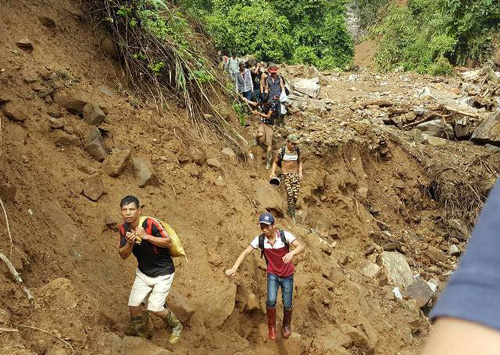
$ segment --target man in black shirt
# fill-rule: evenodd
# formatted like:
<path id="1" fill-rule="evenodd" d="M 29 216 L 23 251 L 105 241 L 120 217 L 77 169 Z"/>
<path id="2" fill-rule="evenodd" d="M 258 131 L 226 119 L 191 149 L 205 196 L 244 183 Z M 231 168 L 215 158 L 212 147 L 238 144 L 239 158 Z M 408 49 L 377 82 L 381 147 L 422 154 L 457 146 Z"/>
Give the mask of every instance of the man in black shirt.
<path id="1" fill-rule="evenodd" d="M 147 310 L 163 319 L 167 325 L 173 329 L 169 341 L 172 344 L 176 343 L 180 338 L 183 327 L 171 310 L 164 306 L 173 281 L 175 269 L 169 250 L 172 244 L 170 237 L 159 222 L 152 218 L 147 218 L 140 224 L 141 210 L 139 200 L 134 196 L 126 196 L 120 201 L 121 214 L 125 222 L 119 226 L 120 237 L 119 252 L 121 259 L 127 259 L 132 253 L 137 258 L 138 266 L 135 279 L 128 302 L 131 318 L 130 328 L 126 333 L 130 335 L 137 335 L 150 338 L 151 334 L 148 325 L 149 318 L 148 313 L 144 313 L 141 305 L 147 301 Z"/>

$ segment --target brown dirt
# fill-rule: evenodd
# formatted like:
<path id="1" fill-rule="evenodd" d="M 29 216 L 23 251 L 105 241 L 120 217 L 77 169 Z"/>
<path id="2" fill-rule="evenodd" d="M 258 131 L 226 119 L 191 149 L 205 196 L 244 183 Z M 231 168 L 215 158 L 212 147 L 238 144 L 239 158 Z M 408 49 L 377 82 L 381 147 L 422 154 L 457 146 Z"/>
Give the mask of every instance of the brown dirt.
<path id="1" fill-rule="evenodd" d="M 360 67 L 373 69 L 375 67 L 374 58 L 375 54 L 378 50 L 379 44 L 376 40 L 367 40 L 355 45 L 355 49 L 354 64 Z"/>
<path id="2" fill-rule="evenodd" d="M 0 331 L 0 354 L 71 354 L 67 341 L 78 354 L 155 353 L 198 354 L 416 354 L 429 330 L 428 322 L 412 300 L 397 301 L 388 296 L 391 288 L 360 274 L 359 263 L 367 259 L 375 262 L 377 251 L 365 252 L 381 240 L 383 229 L 389 229 L 397 249 L 405 254 L 415 274 L 444 281 L 457 262 L 454 256 L 438 267 L 421 252 L 429 245 L 440 246 L 444 241 L 439 217 L 446 211 L 426 193 L 432 181 L 427 164 L 437 157 L 445 164 L 481 155 L 480 147 L 458 144 L 445 149 L 412 148 L 412 134 L 399 136 L 350 119 L 350 110 L 339 106 L 324 120 L 313 123 L 300 116 L 292 118 L 292 126 L 305 132 L 326 132 L 331 128 L 335 146 L 304 143 L 307 158 L 300 204 L 300 223 L 294 225 L 287 219 L 279 219 L 279 225 L 294 232 L 308 249 L 297 261 L 293 339 L 267 342 L 262 311 L 245 311 L 247 294 L 254 293 L 262 309 L 265 305 L 264 263 L 256 252 L 245 262 L 233 281 L 223 275 L 239 253 L 259 231 L 254 219 L 262 209 L 254 195 L 254 183 L 268 176 L 258 159 L 239 162 L 225 158 L 220 144 L 213 137 L 195 138 L 189 131 L 185 113 L 173 101 L 163 115 L 133 97 L 126 85 L 118 62 L 108 59 L 98 48 L 99 39 L 104 35 L 83 20 L 82 13 L 71 0 L 43 1 L 5 1 L 0 16 L 0 103 L 6 97 L 25 111 L 27 118 L 22 124 L 1 115 L 0 196 L 6 204 L 15 247 L 11 259 L 36 297 L 36 307 L 30 306 L 18 286 L 13 283 L 4 265 L 0 265 L 0 317 L 0 328 L 16 328 L 18 332 Z M 126 194 L 136 194 L 145 205 L 145 213 L 160 217 L 173 226 L 182 238 L 190 261 L 176 260 L 175 292 L 186 297 L 196 311 L 186 326 L 183 340 L 175 346 L 167 345 L 168 333 L 157 320 L 151 343 L 123 336 L 128 317 L 127 302 L 135 267 L 133 258 L 123 262 L 116 252 L 117 234 L 105 225 L 105 216 L 118 216 L 118 201 Z M 51 100 L 59 94 L 50 94 L 51 99 L 42 99 L 37 94 L 50 87 L 98 103 L 109 112 L 107 121 L 99 127 L 106 130 L 106 148 L 127 148 L 152 162 L 156 178 L 153 184 L 139 189 L 131 167 L 114 179 L 102 173 L 102 165 L 87 154 L 82 143 L 92 127 Z M 353 100 L 352 85 L 360 92 L 375 90 L 369 83 L 354 84 L 343 81 L 327 95 L 346 102 Z M 105 193 L 96 203 L 81 194 L 83 184 L 92 176 L 101 176 Z M 63 116 L 65 131 L 50 128 L 49 115 Z M 25 36 L 33 42 L 34 50 L 27 53 L 14 44 Z M 2 218 L 0 251 L 7 254 L 10 248 Z M 212 169 L 199 158 L 204 156 L 222 161 L 221 171 Z M 361 334 L 357 342 L 345 341 L 346 324 Z M 37 17 L 51 16 L 58 28 L 46 28 Z M 387 144 L 391 159 L 384 159 L 379 151 Z M 251 131 L 242 132 L 251 142 Z M 498 159 L 490 163 L 498 167 Z"/>

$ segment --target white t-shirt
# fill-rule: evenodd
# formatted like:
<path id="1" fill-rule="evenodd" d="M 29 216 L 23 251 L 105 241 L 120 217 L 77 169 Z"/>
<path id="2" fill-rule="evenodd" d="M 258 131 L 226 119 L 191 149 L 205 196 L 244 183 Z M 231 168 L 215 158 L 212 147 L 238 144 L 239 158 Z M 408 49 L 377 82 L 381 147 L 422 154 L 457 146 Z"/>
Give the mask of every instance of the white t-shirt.
<path id="1" fill-rule="evenodd" d="M 277 249 L 284 248 L 285 246 L 281 239 L 281 237 L 279 231 L 280 230 L 276 230 L 276 239 L 273 245 L 271 245 L 271 244 L 266 236 L 264 238 L 264 249 Z M 288 231 L 284 231 L 285 240 L 290 244 L 296 239 L 296 237 Z M 252 241 L 250 244 L 254 249 L 259 249 L 259 236 L 256 236 Z"/>

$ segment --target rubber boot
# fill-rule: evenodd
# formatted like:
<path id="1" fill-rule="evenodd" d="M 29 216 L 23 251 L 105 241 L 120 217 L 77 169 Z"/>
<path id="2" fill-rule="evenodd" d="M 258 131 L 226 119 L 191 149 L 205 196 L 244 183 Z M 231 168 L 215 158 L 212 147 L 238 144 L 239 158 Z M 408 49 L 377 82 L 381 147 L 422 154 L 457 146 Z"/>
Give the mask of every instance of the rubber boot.
<path id="1" fill-rule="evenodd" d="M 267 155 L 266 165 L 266 169 L 269 170 L 271 168 L 272 164 L 272 152 L 268 152 Z"/>
<path id="2" fill-rule="evenodd" d="M 288 309 L 284 309 L 283 321 L 282 332 L 282 337 L 286 339 L 290 337 L 291 333 L 291 327 L 292 313 L 292 309 L 286 310 Z"/>
<path id="3" fill-rule="evenodd" d="M 268 334 L 268 338 L 274 340 L 276 337 L 276 308 L 273 308 L 267 307 L 267 316 L 269 333 Z"/>
<path id="4" fill-rule="evenodd" d="M 172 327 L 172 332 L 169 341 L 170 344 L 174 344 L 178 342 L 180 340 L 183 329 L 182 323 L 177 319 L 174 313 L 170 310 L 169 311 L 167 318 L 164 320 L 171 329 Z"/>
<path id="5" fill-rule="evenodd" d="M 146 315 L 132 316 L 130 322 L 129 327 L 125 330 L 125 334 L 131 336 L 139 336 L 147 339 L 151 339 L 152 335 L 151 331 L 149 327 L 149 317 L 147 313 Z"/>

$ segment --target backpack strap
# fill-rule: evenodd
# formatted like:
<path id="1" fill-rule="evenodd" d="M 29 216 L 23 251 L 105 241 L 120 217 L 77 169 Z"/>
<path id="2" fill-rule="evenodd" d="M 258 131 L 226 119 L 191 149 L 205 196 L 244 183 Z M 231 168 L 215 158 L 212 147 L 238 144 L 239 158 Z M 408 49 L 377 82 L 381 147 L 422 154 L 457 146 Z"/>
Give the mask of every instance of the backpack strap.
<path id="1" fill-rule="evenodd" d="M 287 249 L 291 248 L 290 247 L 290 244 L 286 239 L 284 230 L 279 230 L 281 240 Z"/>
<path id="2" fill-rule="evenodd" d="M 261 251 L 261 259 L 264 255 L 265 258 L 264 249 L 264 244 L 265 236 L 263 233 L 259 235 L 259 241 L 258 239 L 259 244 L 259 248 Z M 267 264 L 267 260 L 266 258 L 266 262 Z"/>

